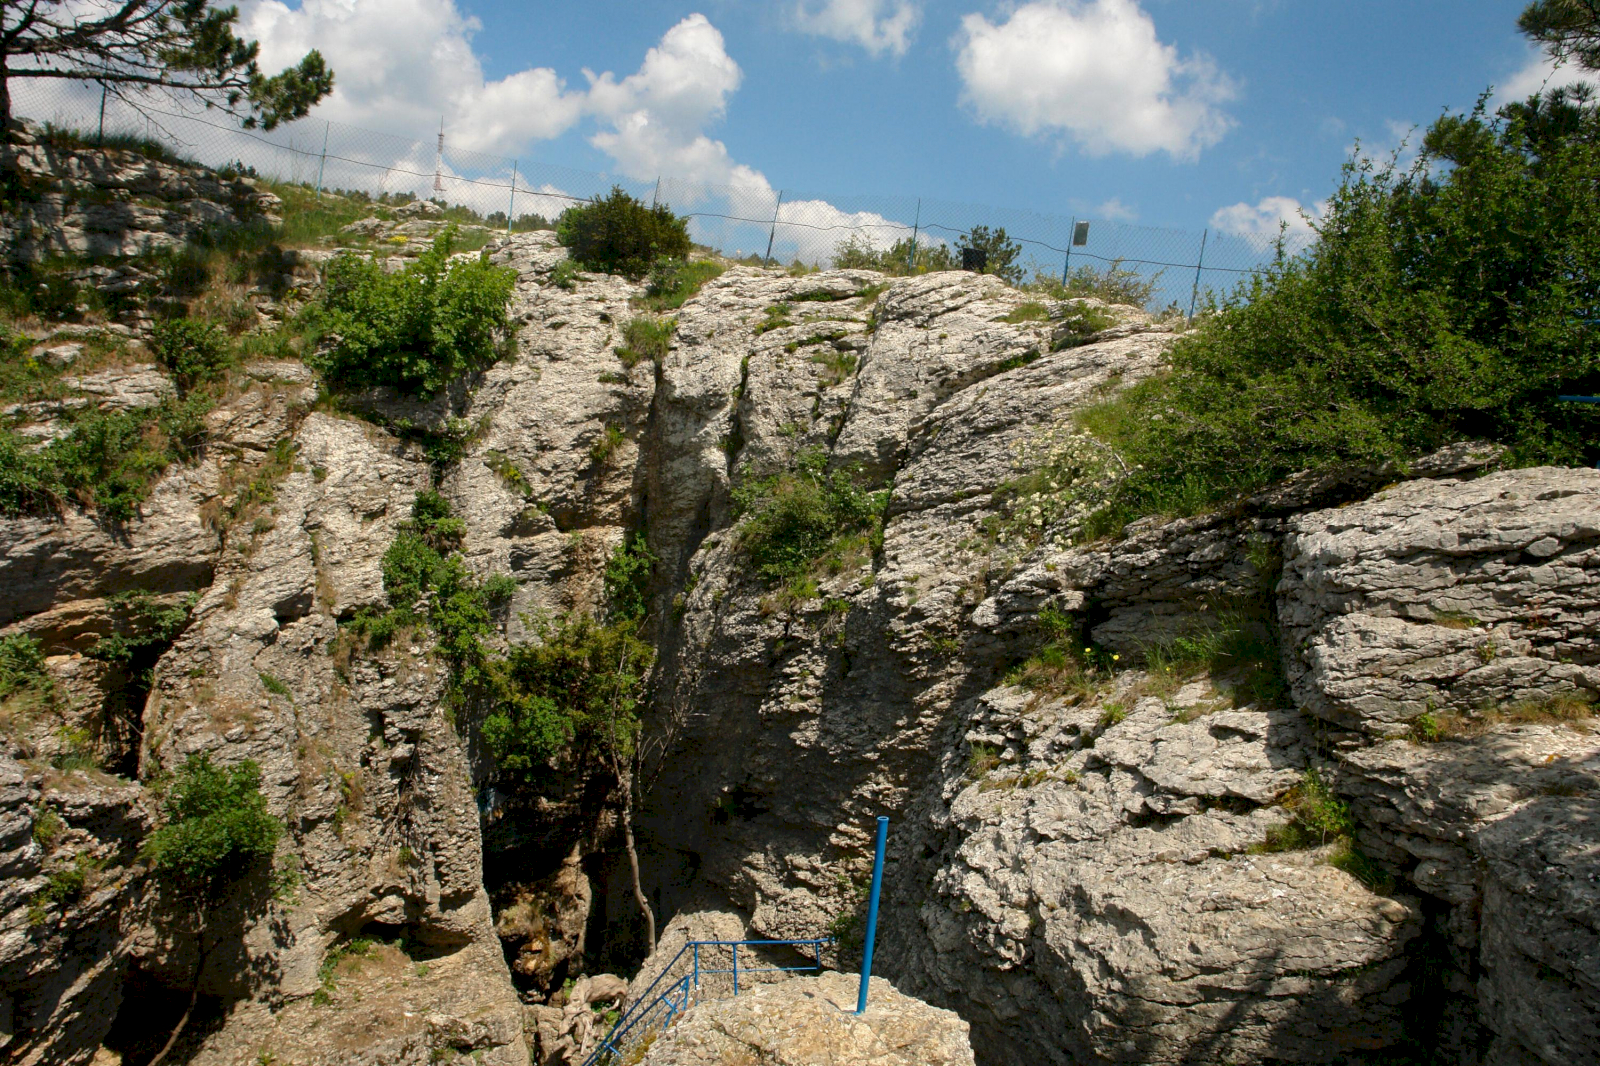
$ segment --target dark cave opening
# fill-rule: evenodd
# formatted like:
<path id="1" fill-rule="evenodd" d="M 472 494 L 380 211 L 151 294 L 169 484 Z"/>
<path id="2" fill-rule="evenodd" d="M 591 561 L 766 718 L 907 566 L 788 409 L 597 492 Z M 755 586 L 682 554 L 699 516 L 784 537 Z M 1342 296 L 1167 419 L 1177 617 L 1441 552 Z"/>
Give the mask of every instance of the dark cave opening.
<path id="1" fill-rule="evenodd" d="M 123 982 L 121 1004 L 104 1043 L 105 1048 L 121 1055 L 122 1066 L 146 1066 L 168 1041 L 189 1005 L 190 991 L 167 984 L 136 965 L 130 968 Z M 201 994 L 195 1002 L 194 1012 L 166 1061 L 183 1062 L 196 1053 L 207 1036 L 219 1029 L 226 1018 L 228 1002 L 221 997 Z"/>

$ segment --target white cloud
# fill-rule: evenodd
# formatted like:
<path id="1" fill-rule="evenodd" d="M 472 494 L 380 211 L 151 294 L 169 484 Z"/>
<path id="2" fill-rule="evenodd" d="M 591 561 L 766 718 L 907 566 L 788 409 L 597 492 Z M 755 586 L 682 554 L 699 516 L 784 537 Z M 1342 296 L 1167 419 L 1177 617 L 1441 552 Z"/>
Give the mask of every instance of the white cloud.
<path id="1" fill-rule="evenodd" d="M 646 56 L 638 72 L 618 81 L 612 73 L 598 74 L 584 70 L 590 81 L 588 109 L 608 122 L 612 129 L 594 135 L 590 142 L 611 156 L 624 173 L 641 180 L 665 174 L 745 189 L 768 190 L 768 183 L 760 173 L 734 162 L 724 144 L 705 135 L 704 128 L 724 117 L 728 97 L 741 85 L 742 71 L 725 50 L 722 34 L 701 14 L 692 14 L 671 28 Z"/>
<path id="2" fill-rule="evenodd" d="M 1076 142 L 1093 155 L 1123 152 L 1140 157 L 1163 151 L 1177 159 L 1190 160 L 1221 139 L 1234 122 L 1219 107 L 1237 94 L 1232 82 L 1202 53 L 1181 57 L 1175 47 L 1158 40 L 1154 23 L 1135 0 L 1035 0 L 1012 10 L 1007 20 L 997 25 L 978 13 L 965 16 L 956 39 L 957 68 L 964 85 L 962 99 L 983 122 L 1006 126 L 1026 136 L 1059 136 Z"/>
<path id="3" fill-rule="evenodd" d="M 1132 222 L 1137 221 L 1138 213 L 1136 209 L 1122 203 L 1119 198 L 1114 197 L 1098 205 L 1095 210 L 1099 217 L 1109 221 Z"/>
<path id="4" fill-rule="evenodd" d="M 1531 48 L 1524 65 L 1496 88 L 1495 104 L 1501 104 L 1525 100 L 1534 93 L 1577 84 L 1587 84 L 1600 87 L 1600 76 L 1592 71 L 1587 71 L 1570 62 L 1558 65 L 1543 49 Z"/>
<path id="5" fill-rule="evenodd" d="M 567 91 L 563 80 L 550 68 L 531 68 L 489 82 L 470 42 L 480 23 L 460 13 L 453 0 L 305 0 L 293 9 L 281 0 L 245 0 L 240 21 L 241 35 L 261 41 L 262 66 L 271 72 L 291 64 L 313 47 L 320 50 L 335 73 L 335 91 L 316 109 L 316 116 L 352 125 L 383 129 L 421 139 L 444 118 L 451 144 L 461 149 L 513 154 L 527 142 L 555 137 L 575 125 L 583 111 L 584 93 Z"/>
<path id="6" fill-rule="evenodd" d="M 1268 196 L 1253 205 L 1242 202 L 1217 210 L 1210 219 L 1210 226 L 1230 236 L 1268 240 L 1275 239 L 1285 224 L 1290 234 L 1309 234 L 1313 232 L 1312 223 L 1320 219 L 1326 208 L 1325 202 L 1306 206 L 1296 199 L 1284 196 Z"/>
<path id="7" fill-rule="evenodd" d="M 797 257 L 806 262 L 828 263 L 837 245 L 852 236 L 878 250 L 886 249 L 898 240 L 912 237 L 913 225 L 892 220 L 875 212 L 847 212 L 822 199 L 784 202 L 778 209 L 775 246 L 783 248 L 785 259 Z M 925 234 L 921 239 L 922 244 L 939 243 Z"/>
<path id="8" fill-rule="evenodd" d="M 802 32 L 860 46 L 875 56 L 888 52 L 896 56 L 903 56 L 909 47 L 915 29 L 921 17 L 920 3 L 912 0 L 823 0 L 819 3 L 808 0 L 798 0 L 792 12 L 794 26 Z"/>

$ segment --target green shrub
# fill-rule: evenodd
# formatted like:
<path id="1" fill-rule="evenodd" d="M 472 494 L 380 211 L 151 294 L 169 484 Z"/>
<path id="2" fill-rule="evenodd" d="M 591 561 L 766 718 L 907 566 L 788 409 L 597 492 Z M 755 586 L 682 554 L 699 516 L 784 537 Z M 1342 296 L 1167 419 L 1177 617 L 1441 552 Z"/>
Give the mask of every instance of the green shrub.
<path id="1" fill-rule="evenodd" d="M 186 896 L 203 901 L 216 899 L 223 888 L 271 858 L 283 827 L 268 811 L 266 797 L 260 792 L 261 774 L 258 765 L 248 760 L 230 768 L 215 766 L 206 753 L 191 754 L 169 781 L 162 783 L 162 824 L 147 839 L 140 852 L 155 874 Z"/>
<path id="2" fill-rule="evenodd" d="M 676 217 L 665 203 L 648 207 L 616 186 L 606 198 L 568 208 L 557 221 L 557 237 L 573 258 L 589 270 L 619 274 L 636 279 L 645 276 L 656 261 L 663 259 L 687 259 L 690 249 L 686 218 Z"/>
<path id="3" fill-rule="evenodd" d="M 158 655 L 173 643 L 188 625 L 198 594 L 190 594 L 166 604 L 146 590 L 132 590 L 107 597 L 107 604 L 120 609 L 126 620 L 111 633 L 99 639 L 86 653 L 89 657 L 116 665 L 129 666 L 151 657 L 152 650 Z"/>
<path id="4" fill-rule="evenodd" d="M 1590 464 L 1600 457 L 1600 408 L 1559 402 L 1559 394 L 1600 392 L 1600 349 L 1591 323 L 1597 308 L 1593 278 L 1600 275 L 1600 200 L 1593 193 L 1600 162 L 1600 111 L 1561 90 L 1527 104 L 1440 118 L 1427 133 L 1419 162 L 1409 170 L 1349 163 L 1313 247 L 1303 258 L 1282 261 L 1245 285 L 1173 349 L 1169 375 L 1140 383 L 1085 417 L 1085 426 L 1115 445 L 1132 471 L 1097 525 L 1109 533 L 1138 515 L 1191 513 L 1308 468 L 1400 462 L 1456 440 L 1490 440 L 1510 446 L 1512 463 Z"/>
<path id="5" fill-rule="evenodd" d="M 226 368 L 230 355 L 225 338 L 215 326 L 186 318 L 159 321 L 154 328 L 152 342 L 157 362 L 172 374 L 180 392 L 186 394 L 198 384 L 216 379 Z"/>
<path id="6" fill-rule="evenodd" d="M 614 350 L 626 367 L 631 369 L 640 362 L 647 359 L 659 366 L 670 350 L 671 340 L 676 328 L 675 320 L 650 317 L 636 317 L 627 322 L 623 328 L 621 346 Z"/>
<path id="7" fill-rule="evenodd" d="M 955 265 L 950 249 L 947 245 L 922 238 L 914 242 L 909 238 L 902 238 L 883 250 L 858 235 L 852 234 L 835 246 L 833 253 L 833 266 L 838 269 L 870 269 L 896 276 L 902 276 L 954 269 Z"/>
<path id="8" fill-rule="evenodd" d="M 532 783 L 553 759 L 566 750 L 581 763 L 604 753 L 627 763 L 639 728 L 638 705 L 654 652 L 637 636 L 636 620 L 623 618 L 605 625 L 583 614 L 539 620 L 535 641 L 513 647 L 503 661 L 495 663 L 494 707 L 482 726 L 484 740 L 502 770 Z"/>
<path id="9" fill-rule="evenodd" d="M 332 384 L 341 387 L 391 386 L 406 394 L 430 398 L 459 376 L 488 368 L 502 355 L 511 327 L 506 310 L 515 282 L 515 272 L 478 259 L 452 263 L 448 260 L 456 229 L 452 226 L 436 239 L 431 249 L 397 274 L 387 274 L 375 260 L 350 254 L 339 255 L 328 264 L 323 296 L 312 317 L 331 344 L 311 360 Z"/>
<path id="10" fill-rule="evenodd" d="M 1116 325 L 1118 320 L 1102 308 L 1080 302 L 1067 304 L 1062 311 L 1062 318 L 1052 337 L 1052 350 L 1063 350 L 1080 346 L 1086 343 L 1095 335 Z"/>
<path id="11" fill-rule="evenodd" d="M 1354 823 L 1346 804 L 1337 797 L 1315 769 L 1308 769 L 1299 784 L 1285 796 L 1283 805 L 1293 815 L 1292 822 L 1269 831 L 1267 842 L 1253 850 L 1260 852 L 1296 850 L 1347 841 L 1354 830 Z"/>
<path id="12" fill-rule="evenodd" d="M 787 582 L 804 574 L 848 536 L 865 531 L 875 534 L 880 527 L 888 494 L 869 491 L 859 485 L 853 472 L 842 469 L 827 470 L 827 455 L 819 448 L 801 451 L 792 468 L 762 477 L 747 476 L 733 492 L 735 516 L 741 520 L 739 545 L 759 579 L 769 584 Z"/>
<path id="13" fill-rule="evenodd" d="M 197 393 L 180 398 L 170 397 L 156 407 L 127 412 L 101 412 L 91 408 L 76 414 L 71 432 L 41 448 L 32 448 L 11 429 L 0 428 L 0 515 L 46 514 L 70 498 L 118 523 L 136 518 L 141 503 L 170 464 L 195 457 L 206 438 L 205 415 L 213 403 L 209 395 Z"/>
<path id="14" fill-rule="evenodd" d="M 1023 303 L 997 319 L 999 321 L 1014 324 L 1037 321 L 1047 321 L 1050 316 L 1049 309 L 1044 303 L 1029 300 Z"/>
<path id="15" fill-rule="evenodd" d="M 577 275 L 581 272 L 579 265 L 569 258 L 559 261 L 551 271 L 549 277 L 550 283 L 556 287 L 566 290 L 571 290 L 576 287 Z"/>
<path id="16" fill-rule="evenodd" d="M 602 466 L 606 464 L 627 439 L 622 427 L 612 424 L 607 424 L 601 434 L 589 449 L 589 457 L 595 463 Z"/>
<path id="17" fill-rule="evenodd" d="M 1146 307 L 1159 283 L 1162 271 L 1147 277 L 1134 270 L 1125 269 L 1118 258 L 1102 269 L 1091 265 L 1082 265 L 1070 271 L 1065 282 L 1054 274 L 1039 273 L 1024 287 L 1053 299 L 1096 298 L 1108 303 Z"/>
<path id="18" fill-rule="evenodd" d="M 690 262 L 675 258 L 658 260 L 651 269 L 645 297 L 639 302 L 645 307 L 658 311 L 677 309 L 698 292 L 706 282 L 721 275 L 726 268 L 721 264 L 710 260 L 701 260 Z"/>
<path id="19" fill-rule="evenodd" d="M 353 634 L 365 637 L 372 647 L 383 647 L 399 630 L 425 622 L 434 630 L 440 652 L 450 669 L 456 697 L 482 683 L 488 653 L 482 641 L 495 630 L 494 609 L 509 599 L 515 590 L 515 580 L 500 574 L 480 583 L 458 553 L 465 531 L 464 522 L 453 514 L 448 501 L 435 492 L 419 492 L 414 500 L 412 518 L 401 526 L 380 563 L 391 611 L 361 613 L 345 625 Z M 420 618 L 413 610 L 426 598 L 426 614 Z"/>
<path id="20" fill-rule="evenodd" d="M 961 260 L 961 253 L 969 249 L 985 252 L 987 257 L 983 272 L 996 276 L 1010 284 L 1016 285 L 1022 282 L 1023 268 L 1019 261 L 1022 246 L 1008 236 L 1003 226 L 993 230 L 983 225 L 975 225 L 962 237 L 952 258 L 958 264 Z"/>
<path id="21" fill-rule="evenodd" d="M 1287 687 L 1282 672 L 1280 651 L 1269 622 L 1263 617 L 1249 617 L 1241 610 L 1219 611 L 1207 628 L 1142 648 L 1146 666 L 1160 683 L 1163 679 L 1173 686 L 1204 671 L 1210 674 L 1219 687 L 1231 689 L 1232 702 L 1239 706 L 1248 703 L 1278 704 L 1287 699 Z M 1271 614 L 1257 607 L 1260 616 Z"/>
<path id="22" fill-rule="evenodd" d="M 44 656 L 37 639 L 21 634 L 11 634 L 0 638 L 0 700 L 25 691 L 38 691 L 50 685 L 50 678 L 44 664 Z"/>
<path id="23" fill-rule="evenodd" d="M 649 550 L 642 534 L 630 534 L 615 548 L 607 562 L 604 573 L 604 581 L 611 618 L 637 621 L 643 619 L 648 610 L 648 589 L 654 566 L 660 561 Z"/>

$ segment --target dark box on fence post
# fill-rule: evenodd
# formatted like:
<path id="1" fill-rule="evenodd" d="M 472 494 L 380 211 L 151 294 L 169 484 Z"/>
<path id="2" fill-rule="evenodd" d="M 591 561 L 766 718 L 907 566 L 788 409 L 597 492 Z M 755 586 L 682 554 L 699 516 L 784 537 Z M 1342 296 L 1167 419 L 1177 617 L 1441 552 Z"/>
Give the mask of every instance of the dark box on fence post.
<path id="1" fill-rule="evenodd" d="M 986 270 L 987 262 L 987 251 L 984 249 L 970 248 L 962 248 L 962 270 L 971 272 L 982 273 Z"/>

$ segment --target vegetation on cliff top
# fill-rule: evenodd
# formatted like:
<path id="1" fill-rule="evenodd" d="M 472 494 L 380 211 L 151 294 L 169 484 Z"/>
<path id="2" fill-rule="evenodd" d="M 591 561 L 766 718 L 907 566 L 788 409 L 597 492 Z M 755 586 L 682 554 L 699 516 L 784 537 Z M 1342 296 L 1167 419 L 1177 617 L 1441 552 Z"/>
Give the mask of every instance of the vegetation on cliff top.
<path id="1" fill-rule="evenodd" d="M 658 260 L 686 260 L 691 250 L 686 219 L 674 215 L 666 204 L 658 204 L 648 207 L 618 186 L 605 198 L 567 208 L 557 221 L 558 240 L 569 252 L 572 258 L 588 270 L 619 274 L 635 279 L 644 277 Z"/>
<path id="2" fill-rule="evenodd" d="M 1285 259 L 1241 288 L 1172 349 L 1170 373 L 1134 386 L 1082 418 L 1086 428 L 1115 447 L 1130 473 L 1086 529 L 1089 536 L 1111 532 L 1141 514 L 1190 514 L 1307 468 L 1404 461 L 1456 440 L 1488 440 L 1508 445 L 1513 464 L 1588 464 L 1600 457 L 1600 410 L 1559 401 L 1558 394 L 1600 392 L 1600 200 L 1593 192 L 1600 165 L 1600 115 L 1586 90 L 1560 90 L 1488 114 L 1482 102 L 1471 114 L 1444 116 L 1427 131 L 1417 163 L 1408 168 L 1351 162 L 1321 224 L 1319 242 L 1303 258 Z"/>

